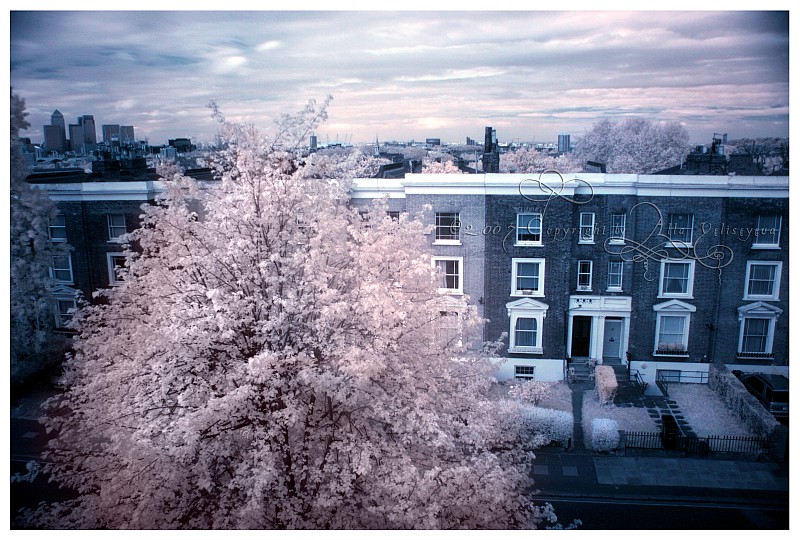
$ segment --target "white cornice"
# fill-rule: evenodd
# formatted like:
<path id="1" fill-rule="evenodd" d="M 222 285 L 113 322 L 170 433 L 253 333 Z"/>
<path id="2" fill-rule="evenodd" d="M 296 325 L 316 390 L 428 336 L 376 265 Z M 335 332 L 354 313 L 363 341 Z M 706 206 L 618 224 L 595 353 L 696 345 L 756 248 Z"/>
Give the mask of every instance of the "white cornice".
<path id="1" fill-rule="evenodd" d="M 584 197 L 589 194 L 604 195 L 631 195 L 643 197 L 716 197 L 789 198 L 789 177 L 759 176 L 716 176 L 574 173 L 559 175 L 551 173 L 546 175 L 532 174 L 480 174 L 476 175 L 408 174 L 402 179 L 355 179 L 352 197 L 357 198 L 373 198 L 387 193 L 391 197 L 401 197 L 409 195 L 525 195 L 533 198 Z"/>
<path id="2" fill-rule="evenodd" d="M 116 201 L 145 201 L 154 199 L 156 195 L 164 190 L 164 184 L 160 181 L 134 181 L 130 182 L 95 182 L 51 184 L 31 184 L 37 188 L 47 191 L 49 196 L 53 201 L 60 202 Z"/>

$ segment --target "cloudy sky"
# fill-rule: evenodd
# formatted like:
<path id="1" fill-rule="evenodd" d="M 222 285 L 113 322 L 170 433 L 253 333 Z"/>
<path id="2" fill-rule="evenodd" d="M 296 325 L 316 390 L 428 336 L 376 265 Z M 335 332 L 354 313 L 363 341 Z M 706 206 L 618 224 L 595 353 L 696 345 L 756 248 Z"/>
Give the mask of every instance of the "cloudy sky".
<path id="1" fill-rule="evenodd" d="M 60 110 L 69 124 L 85 113 L 94 115 L 99 137 L 101 124 L 134 125 L 138 137 L 160 145 L 170 138 L 189 137 L 197 141 L 213 140 L 215 127 L 206 104 L 215 99 L 226 117 L 269 130 L 279 113 L 297 111 L 309 100 L 333 96 L 328 122 L 317 132 L 322 142 L 338 139 L 357 142 L 436 138 L 461 143 L 467 136 L 482 140 L 484 126 L 494 126 L 501 141 L 554 141 L 561 132 L 578 137 L 600 119 L 634 116 L 683 122 L 694 143 L 710 142 L 713 132 L 726 132 L 731 137 L 789 136 L 789 45 L 788 12 L 536 11 L 347 11 L 199 12 L 10 11 L 10 84 L 26 102 L 31 129 L 24 134 L 38 143 L 54 109 Z"/>

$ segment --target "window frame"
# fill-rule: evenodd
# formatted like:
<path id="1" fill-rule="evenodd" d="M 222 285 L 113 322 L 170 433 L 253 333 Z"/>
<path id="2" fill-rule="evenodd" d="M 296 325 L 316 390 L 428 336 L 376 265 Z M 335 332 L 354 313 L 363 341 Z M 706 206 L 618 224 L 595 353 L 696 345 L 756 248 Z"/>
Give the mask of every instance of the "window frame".
<path id="1" fill-rule="evenodd" d="M 63 329 L 67 328 L 67 324 L 73 319 L 78 308 L 76 299 L 74 297 L 60 296 L 56 295 L 54 298 L 55 325 L 57 329 Z M 70 303 L 71 305 L 70 309 L 74 311 L 71 315 L 67 312 L 62 312 L 61 307 L 61 302 Z"/>
<path id="2" fill-rule="evenodd" d="M 740 323 L 739 338 L 737 352 L 738 356 L 745 357 L 749 355 L 757 356 L 772 353 L 772 349 L 774 336 L 775 317 L 751 316 L 745 316 Z M 746 339 L 746 331 L 749 321 L 762 321 L 766 322 L 766 333 L 763 337 L 764 345 L 763 350 L 757 351 L 745 351 L 744 347 Z"/>
<path id="3" fill-rule="evenodd" d="M 432 259 L 432 266 L 437 275 L 437 279 L 441 285 L 444 276 L 453 275 L 457 276 L 458 283 L 456 288 L 438 287 L 437 289 L 438 293 L 443 294 L 459 295 L 463 294 L 464 266 L 463 257 L 443 256 L 434 256 Z M 446 274 L 446 272 L 440 273 L 438 262 L 457 262 L 457 274 Z"/>
<path id="4" fill-rule="evenodd" d="M 515 320 L 514 333 L 514 339 L 515 347 L 522 347 L 527 348 L 532 347 L 536 347 L 540 340 L 538 339 L 540 331 L 541 331 L 539 323 L 536 317 L 517 316 Z M 532 343 L 521 345 L 519 338 L 525 335 L 532 337 Z M 520 328 L 520 321 L 532 321 L 532 328 Z"/>
<path id="5" fill-rule="evenodd" d="M 511 292 L 510 296 L 515 297 L 545 297 L 545 258 L 512 258 Z M 538 289 L 518 289 L 517 284 L 519 276 L 519 263 L 538 264 Z M 525 293 L 521 291 L 531 290 L 531 293 Z M 521 276 L 524 277 L 534 277 L 532 276 Z"/>
<path id="6" fill-rule="evenodd" d="M 695 218 L 694 213 L 683 212 L 679 213 L 670 213 L 668 216 L 668 221 L 667 236 L 668 240 L 665 245 L 668 247 L 685 247 L 689 248 L 693 246 L 693 229 Z M 687 216 L 691 219 L 687 227 L 680 227 L 681 232 L 688 229 L 688 241 L 684 239 L 676 239 L 672 237 L 674 229 L 675 231 L 679 227 L 673 227 L 673 219 L 679 216 Z"/>
<path id="7" fill-rule="evenodd" d="M 581 212 L 579 218 L 579 237 L 578 244 L 594 244 L 595 222 L 595 213 L 591 212 Z M 584 217 L 590 216 L 591 225 L 584 224 Z M 585 229 L 589 229 L 589 235 L 584 235 Z"/>
<path id="8" fill-rule="evenodd" d="M 608 280 L 607 291 L 623 291 L 624 262 L 621 260 L 610 260 L 608 264 Z M 611 275 L 618 275 L 618 285 L 612 284 Z M 618 265 L 619 269 L 619 272 L 612 272 L 612 265 Z"/>
<path id="9" fill-rule="evenodd" d="M 750 260 L 747 261 L 744 285 L 744 289 L 743 300 L 766 300 L 779 301 L 780 297 L 780 289 L 782 270 L 782 261 L 770 261 Z M 751 274 L 753 266 L 771 266 L 775 269 L 772 284 L 772 294 L 766 295 L 753 294 L 749 293 L 752 276 Z"/>
<path id="10" fill-rule="evenodd" d="M 522 381 L 527 380 L 535 380 L 535 366 L 515 364 L 514 367 L 514 379 Z M 521 371 L 526 371 L 530 369 L 530 373 L 521 373 Z"/>
<path id="11" fill-rule="evenodd" d="M 114 259 L 121 258 L 127 262 L 127 256 L 123 253 L 106 253 L 109 284 L 111 286 L 118 286 L 123 284 L 126 282 L 125 279 L 119 279 L 115 264 L 114 263 Z M 121 267 L 124 268 L 124 265 Z"/>
<path id="12" fill-rule="evenodd" d="M 53 263 L 50 269 L 51 280 L 58 284 L 68 284 L 70 285 L 74 284 L 74 273 L 71 260 L 71 254 L 64 255 L 53 256 Z M 56 259 L 66 259 L 68 264 L 67 267 L 56 267 Z M 69 279 L 59 279 L 57 276 L 57 272 L 65 272 L 69 271 Z"/>
<path id="13" fill-rule="evenodd" d="M 578 260 L 577 263 L 577 276 L 576 291 L 592 291 L 593 271 L 593 261 L 589 260 Z M 583 277 L 588 276 L 588 284 L 581 285 L 581 279 Z M 588 271 L 582 271 L 582 266 L 586 267 L 584 266 L 588 265 Z"/>
<path id="14" fill-rule="evenodd" d="M 63 220 L 63 225 L 56 225 L 51 221 L 49 222 L 48 229 L 49 240 L 52 242 L 67 242 L 66 215 L 59 212 L 54 218 Z M 63 229 L 63 236 L 57 237 L 53 235 L 53 229 Z"/>
<path id="15" fill-rule="evenodd" d="M 782 215 L 778 214 L 771 215 L 758 215 L 756 221 L 756 236 L 751 247 L 754 249 L 780 249 L 780 242 L 782 223 Z M 772 242 L 759 242 L 763 235 L 758 234 L 758 232 L 768 227 L 762 227 L 761 219 L 765 218 L 772 218 L 777 219 L 777 226 L 769 228 L 769 230 L 775 230 L 777 235 L 776 241 Z"/>
<path id="16" fill-rule="evenodd" d="M 543 246 L 543 217 L 542 213 L 536 212 L 518 212 L 516 215 L 515 240 L 515 246 Z M 531 219 L 538 216 L 538 240 L 520 240 L 520 231 L 524 230 L 535 236 L 535 233 L 530 232 L 531 228 L 530 219 L 525 227 L 520 227 L 520 218 L 524 216 L 531 216 Z"/>
<path id="17" fill-rule="evenodd" d="M 435 212 L 434 219 L 434 239 L 433 243 L 436 245 L 461 245 L 461 238 L 460 234 L 461 228 L 460 212 L 448 211 L 450 212 Z M 447 225 L 440 224 L 440 220 L 444 215 L 455 216 L 454 222 Z M 440 232 L 446 229 L 451 232 L 445 234 Z"/>
<path id="18" fill-rule="evenodd" d="M 106 213 L 107 223 L 108 241 L 114 243 L 118 243 L 122 241 L 121 237 L 125 234 L 127 234 L 127 219 L 124 213 Z M 122 218 L 122 225 L 112 223 L 114 218 Z M 120 234 L 113 234 L 122 228 L 125 231 Z"/>
<path id="19" fill-rule="evenodd" d="M 782 314 L 783 310 L 765 302 L 757 301 L 738 308 L 738 314 L 739 328 L 737 348 L 737 358 L 757 358 L 761 359 L 766 358 L 772 358 L 774 355 L 774 340 L 777 322 L 778 317 Z M 767 320 L 767 334 L 765 344 L 765 349 L 763 352 L 743 351 L 745 335 L 745 327 L 748 320 L 756 320 L 754 319 Z"/>
<path id="20" fill-rule="evenodd" d="M 627 215 L 624 213 L 611 213 L 611 222 L 609 244 L 616 245 L 625 245 L 625 239 L 627 223 Z M 615 218 L 621 218 L 621 226 L 615 225 Z M 615 230 L 617 230 L 621 228 L 621 235 L 615 234 Z"/>
<path id="21" fill-rule="evenodd" d="M 695 267 L 695 260 L 677 259 L 661 259 L 661 268 L 659 282 L 659 298 L 682 298 L 693 299 L 693 291 Z M 675 264 L 688 265 L 689 269 L 687 280 L 686 292 L 681 293 L 665 292 L 665 270 L 668 264 L 670 265 Z M 669 278 L 673 279 L 677 278 Z"/>
<path id="22" fill-rule="evenodd" d="M 528 298 L 524 298 L 506 304 L 507 312 L 509 320 L 509 340 L 508 353 L 543 354 L 543 346 L 544 320 L 546 317 L 548 306 L 538 301 Z M 526 346 L 517 345 L 517 323 L 518 319 L 534 319 L 536 322 L 535 344 L 533 346 L 525 345 Z"/>
<path id="23" fill-rule="evenodd" d="M 677 300 L 672 300 L 653 306 L 653 309 L 656 313 L 656 319 L 653 352 L 653 357 L 680 357 L 685 358 L 689 356 L 688 344 L 690 332 L 692 314 L 696 312 L 696 307 Z M 675 349 L 660 346 L 664 343 L 664 345 L 672 345 L 672 343 L 661 342 L 662 328 L 663 321 L 667 318 L 680 318 L 684 320 L 680 344 L 681 348 Z"/>
<path id="24" fill-rule="evenodd" d="M 437 321 L 435 329 L 437 343 L 441 346 L 447 348 L 458 347 L 462 347 L 463 331 L 463 327 L 461 317 L 461 313 L 443 308 L 439 310 L 439 318 Z M 448 338 L 446 343 L 444 337 Z"/>

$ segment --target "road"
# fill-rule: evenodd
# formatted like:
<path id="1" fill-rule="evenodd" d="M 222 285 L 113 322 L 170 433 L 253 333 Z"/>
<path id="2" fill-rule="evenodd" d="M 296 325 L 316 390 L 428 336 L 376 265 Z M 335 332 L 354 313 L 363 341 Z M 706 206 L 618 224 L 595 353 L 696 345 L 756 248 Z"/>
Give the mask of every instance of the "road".
<path id="1" fill-rule="evenodd" d="M 789 529 L 789 511 L 785 506 L 768 503 L 717 502 L 643 501 L 632 499 L 549 497 L 534 497 L 536 503 L 551 502 L 560 523 L 565 526 L 575 519 L 583 521 L 580 530 L 716 530 Z"/>

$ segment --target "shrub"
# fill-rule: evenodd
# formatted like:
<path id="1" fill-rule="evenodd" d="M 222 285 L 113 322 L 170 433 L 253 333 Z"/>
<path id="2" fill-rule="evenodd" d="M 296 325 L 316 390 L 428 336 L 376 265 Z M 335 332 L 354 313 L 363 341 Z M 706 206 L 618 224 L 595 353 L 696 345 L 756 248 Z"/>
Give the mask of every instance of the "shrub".
<path id="1" fill-rule="evenodd" d="M 525 407 L 526 419 L 527 428 L 538 438 L 545 440 L 545 444 L 554 442 L 566 445 L 573 434 L 574 422 L 573 414 L 562 411 L 551 409 L 535 407 Z"/>
<path id="2" fill-rule="evenodd" d="M 603 418 L 597 418 L 592 421 L 591 445 L 593 450 L 603 452 L 608 452 L 617 448 L 619 444 L 619 431 L 618 424 L 615 420 Z"/>
<path id="3" fill-rule="evenodd" d="M 749 393 L 740 380 L 731 373 L 726 366 L 720 366 L 712 364 L 709 370 L 708 386 L 719 395 L 731 411 L 742 423 L 747 430 L 761 437 L 769 437 L 780 424 L 769 411 L 765 409 L 757 399 Z"/>
<path id="4" fill-rule="evenodd" d="M 573 434 L 574 421 L 573 414 L 557 410 L 537 407 L 514 400 L 503 399 L 485 403 L 487 410 L 483 413 L 494 415 L 496 419 L 494 423 L 494 431 L 486 436 L 491 440 L 495 449 L 518 448 L 534 449 L 553 443 L 558 443 L 566 445 Z"/>
<path id="5" fill-rule="evenodd" d="M 595 386 L 599 401 L 604 404 L 608 403 L 614 399 L 617 391 L 618 385 L 615 373 L 612 367 L 602 365 L 595 368 Z"/>
<path id="6" fill-rule="evenodd" d="M 512 386 L 509 391 L 509 396 L 516 399 L 536 405 L 538 404 L 549 395 L 552 385 L 553 384 L 541 381 L 531 380 Z"/>

